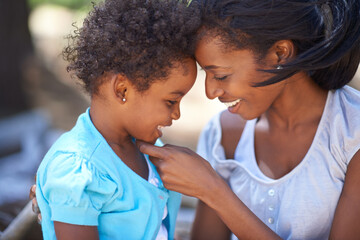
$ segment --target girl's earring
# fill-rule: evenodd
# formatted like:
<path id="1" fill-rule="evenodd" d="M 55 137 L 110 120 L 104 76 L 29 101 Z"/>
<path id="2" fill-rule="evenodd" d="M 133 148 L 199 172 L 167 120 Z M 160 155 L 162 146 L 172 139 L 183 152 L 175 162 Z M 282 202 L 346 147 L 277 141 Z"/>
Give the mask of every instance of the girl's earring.
<path id="1" fill-rule="evenodd" d="M 126 102 L 126 98 L 122 98 L 122 101 L 125 102 Z"/>
<path id="2" fill-rule="evenodd" d="M 283 69 L 281 65 L 278 65 L 276 69 L 278 70 Z"/>

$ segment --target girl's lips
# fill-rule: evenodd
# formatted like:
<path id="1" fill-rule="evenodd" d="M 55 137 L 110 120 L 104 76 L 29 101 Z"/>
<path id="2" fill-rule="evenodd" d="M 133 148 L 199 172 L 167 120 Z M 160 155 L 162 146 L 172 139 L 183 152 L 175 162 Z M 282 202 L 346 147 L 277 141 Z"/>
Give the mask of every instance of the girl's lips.
<path id="1" fill-rule="evenodd" d="M 161 136 L 162 138 L 163 133 L 162 135 L 162 130 L 164 127 L 165 126 L 160 126 L 160 124 L 157 128 L 158 134 L 160 139 Z"/>

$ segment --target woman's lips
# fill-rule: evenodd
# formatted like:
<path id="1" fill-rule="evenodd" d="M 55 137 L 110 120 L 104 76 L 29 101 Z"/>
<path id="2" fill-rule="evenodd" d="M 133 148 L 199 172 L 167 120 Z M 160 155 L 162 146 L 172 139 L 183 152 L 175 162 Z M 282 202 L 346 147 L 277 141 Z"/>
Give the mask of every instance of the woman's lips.
<path id="1" fill-rule="evenodd" d="M 239 99 L 229 102 L 222 102 L 228 107 L 233 107 L 243 99 Z"/>
<path id="2" fill-rule="evenodd" d="M 240 99 L 235 100 L 230 102 L 222 102 L 228 107 L 228 111 L 232 113 L 238 112 L 237 111 L 238 109 L 241 104 L 241 102 L 244 100 L 240 98 Z"/>

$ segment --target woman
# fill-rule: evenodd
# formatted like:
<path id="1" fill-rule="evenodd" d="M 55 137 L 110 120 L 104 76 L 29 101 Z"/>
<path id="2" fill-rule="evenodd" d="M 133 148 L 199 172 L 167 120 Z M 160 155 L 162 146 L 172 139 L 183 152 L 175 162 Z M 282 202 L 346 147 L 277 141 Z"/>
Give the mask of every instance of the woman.
<path id="1" fill-rule="evenodd" d="M 211 0 L 202 2 L 203 14 L 202 26 L 197 34 L 196 59 L 206 73 L 206 93 L 209 99 L 217 98 L 229 106 L 228 110 L 216 115 L 205 128 L 200 138 L 198 149 L 199 156 L 187 149 L 170 145 L 160 148 L 141 143 L 140 151 L 154 156 L 153 161 L 157 167 L 167 188 L 192 196 L 200 199 L 192 235 L 193 239 L 229 239 L 231 232 L 240 239 L 359 239 L 360 235 L 360 187 L 360 93 L 346 85 L 353 77 L 359 64 L 360 52 L 360 2 L 353 0 L 326 1 L 264 0 Z M 212 169 L 205 159 L 211 163 Z"/>

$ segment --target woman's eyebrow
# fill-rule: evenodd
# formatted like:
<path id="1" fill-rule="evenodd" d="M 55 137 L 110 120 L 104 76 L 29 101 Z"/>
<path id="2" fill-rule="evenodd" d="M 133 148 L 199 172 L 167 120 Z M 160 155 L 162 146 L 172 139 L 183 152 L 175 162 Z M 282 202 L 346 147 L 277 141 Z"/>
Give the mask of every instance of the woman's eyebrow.
<path id="1" fill-rule="evenodd" d="M 204 66 L 203 69 L 208 70 L 218 69 L 221 68 L 226 69 L 230 69 L 230 67 L 226 67 L 214 65 L 207 65 L 209 66 Z"/>

